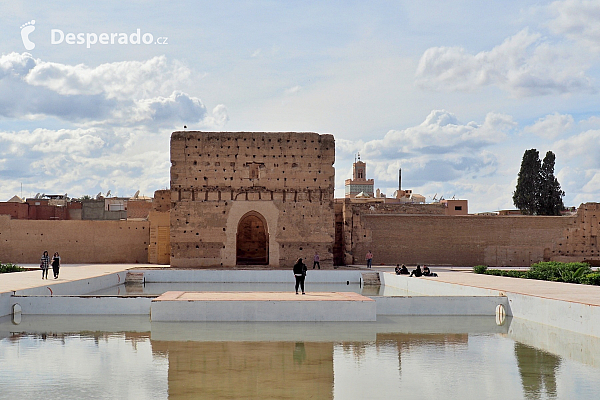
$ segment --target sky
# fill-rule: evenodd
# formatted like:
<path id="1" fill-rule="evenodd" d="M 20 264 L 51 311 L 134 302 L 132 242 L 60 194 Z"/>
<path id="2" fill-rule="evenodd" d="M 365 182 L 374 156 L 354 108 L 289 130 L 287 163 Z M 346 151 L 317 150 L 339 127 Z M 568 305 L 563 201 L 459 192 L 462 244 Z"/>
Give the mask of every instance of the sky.
<path id="1" fill-rule="evenodd" d="M 556 154 L 555 172 L 565 192 L 564 205 L 576 207 L 585 202 L 600 201 L 600 104 L 598 97 L 600 70 L 600 2 L 584 0 L 534 1 L 526 0 L 484 2 L 475 0 L 363 1 L 95 1 L 3 1 L 0 6 L 0 202 L 15 195 L 64 194 L 74 197 L 108 192 L 120 196 L 131 196 L 138 190 L 146 196 L 169 187 L 169 138 L 174 130 L 254 131 L 307 131 L 334 134 L 336 141 L 336 198 L 344 195 L 344 180 L 351 177 L 352 163 L 357 153 L 367 164 L 367 175 L 389 197 L 398 187 L 398 169 L 402 167 L 402 188 L 424 195 L 429 202 L 435 197 L 468 199 L 470 213 L 514 208 L 512 197 L 524 150 L 536 148 L 542 159 L 548 150 Z"/>

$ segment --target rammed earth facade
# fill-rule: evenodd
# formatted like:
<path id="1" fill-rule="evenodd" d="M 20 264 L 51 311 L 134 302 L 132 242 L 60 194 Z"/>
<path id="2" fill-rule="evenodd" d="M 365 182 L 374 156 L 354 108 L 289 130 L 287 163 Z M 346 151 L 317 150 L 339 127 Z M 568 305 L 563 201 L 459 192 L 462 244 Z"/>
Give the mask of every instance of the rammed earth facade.
<path id="1" fill-rule="evenodd" d="M 333 265 L 334 219 L 334 178 L 335 144 L 333 136 L 327 134 L 288 132 L 269 133 L 263 132 L 173 132 L 171 140 L 171 265 L 175 267 L 262 265 L 274 268 L 292 265 L 298 257 L 311 257 L 317 250 L 325 267 Z"/>

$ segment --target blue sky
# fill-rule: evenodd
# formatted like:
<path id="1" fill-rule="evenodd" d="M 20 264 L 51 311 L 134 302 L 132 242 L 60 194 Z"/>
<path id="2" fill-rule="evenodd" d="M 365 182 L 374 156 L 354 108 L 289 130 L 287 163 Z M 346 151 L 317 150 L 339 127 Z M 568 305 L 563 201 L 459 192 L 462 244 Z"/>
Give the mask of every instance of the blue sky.
<path id="1" fill-rule="evenodd" d="M 513 208 L 512 197 L 523 152 L 530 148 L 557 153 L 556 173 L 566 193 L 566 206 L 600 200 L 600 114 L 598 98 L 600 55 L 600 2 L 583 0 L 535 1 L 499 1 L 295 2 L 103 1 L 87 4 L 77 1 L 17 1 L 0 5 L 0 201 L 22 193 L 68 193 L 71 197 L 108 191 L 126 197 L 139 189 L 146 196 L 169 185 L 169 135 L 184 126 L 198 130 L 311 131 L 336 135 L 336 196 L 343 197 L 343 180 L 349 177 L 355 152 L 368 163 L 367 174 L 389 196 L 396 189 L 398 167 L 403 169 L 403 187 L 427 196 L 468 198 L 471 212 Z M 52 43 L 52 30 L 98 38 L 103 33 L 133 35 L 152 35 L 152 44 L 82 44 Z M 27 37 L 36 47 L 27 51 L 21 30 L 33 28 Z M 153 44 L 166 36 L 167 44 Z"/>

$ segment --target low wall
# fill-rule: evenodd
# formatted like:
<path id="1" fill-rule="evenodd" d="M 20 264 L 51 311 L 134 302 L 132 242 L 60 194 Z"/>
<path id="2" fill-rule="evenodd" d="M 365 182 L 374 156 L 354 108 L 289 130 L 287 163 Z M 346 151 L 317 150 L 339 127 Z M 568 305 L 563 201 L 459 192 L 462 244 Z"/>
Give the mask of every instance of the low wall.
<path id="1" fill-rule="evenodd" d="M 405 276 L 398 276 L 392 273 L 382 273 L 382 283 L 413 292 L 434 296 L 494 296 L 503 295 L 508 298 L 508 307 L 506 307 L 506 315 L 586 335 L 600 337 L 600 307 L 588 304 L 564 301 L 516 293 L 508 291 L 502 291 L 435 281 L 427 279 L 410 278 Z"/>
<path id="2" fill-rule="evenodd" d="M 553 244 L 561 239 L 566 228 L 573 225 L 575 221 L 575 217 L 513 216 L 473 216 L 403 215 L 375 214 L 353 214 L 351 244 L 345 247 L 351 249 L 353 263 L 365 265 L 365 255 L 370 249 L 374 255 L 373 261 L 376 265 L 381 264 L 394 265 L 398 263 L 413 264 L 455 265 L 470 266 L 481 264 L 492 266 L 527 266 L 550 257 Z"/>
<path id="3" fill-rule="evenodd" d="M 176 270 L 168 269 L 149 269 L 131 270 L 131 272 L 143 273 L 145 282 L 177 282 L 238 283 L 285 283 L 294 281 L 294 276 L 292 270 L 261 270 L 257 271 L 249 270 L 197 270 L 193 269 L 181 270 Z M 308 270 L 306 278 L 306 283 L 344 283 L 348 282 L 354 284 L 359 283 L 361 278 L 361 271 L 357 271 L 348 270 L 344 271 L 328 270 Z"/>
<path id="4" fill-rule="evenodd" d="M 13 304 L 19 304 L 22 310 L 21 315 L 114 315 L 150 315 L 151 297 L 120 297 L 98 296 L 13 296 L 11 299 L 11 308 Z"/>
<path id="5" fill-rule="evenodd" d="M 395 296 L 391 297 L 371 297 L 376 301 L 377 315 L 432 315 L 448 316 L 452 315 L 473 316 L 495 316 L 497 305 L 503 305 L 506 309 L 508 306 L 508 299 L 502 296 L 410 296 Z"/>
<path id="6" fill-rule="evenodd" d="M 43 221 L 10 219 L 10 216 L 0 215 L 0 261 L 7 262 L 30 264 L 39 263 L 43 251 L 47 250 L 51 255 L 58 250 L 62 262 L 71 264 L 78 263 L 146 263 L 148 259 L 149 225 L 147 221 L 93 221 L 75 220 Z"/>

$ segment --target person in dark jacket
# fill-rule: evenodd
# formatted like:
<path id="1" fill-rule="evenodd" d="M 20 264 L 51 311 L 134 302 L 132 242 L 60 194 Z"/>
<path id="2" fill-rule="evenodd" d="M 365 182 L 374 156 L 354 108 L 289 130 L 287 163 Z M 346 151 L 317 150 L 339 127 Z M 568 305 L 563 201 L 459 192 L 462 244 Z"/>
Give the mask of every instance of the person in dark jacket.
<path id="1" fill-rule="evenodd" d="M 437 277 L 438 275 L 436 273 L 432 273 L 428 267 L 426 266 L 424 266 L 423 269 L 423 276 Z"/>
<path id="2" fill-rule="evenodd" d="M 60 257 L 58 252 L 55 252 L 52 259 L 52 263 L 51 264 L 53 269 L 54 279 L 58 279 L 59 274 L 60 262 Z"/>
<path id="3" fill-rule="evenodd" d="M 420 265 L 417 265 L 415 270 L 412 271 L 410 275 L 411 278 L 414 274 L 415 277 L 421 277 L 422 275 L 422 271 Z"/>
<path id="4" fill-rule="evenodd" d="M 296 263 L 293 267 L 293 271 L 295 278 L 296 281 L 295 286 L 296 294 L 298 294 L 298 289 L 300 285 L 302 292 L 303 296 L 305 294 L 305 290 L 304 283 L 307 270 L 307 269 L 306 265 L 302 262 L 302 258 L 299 258 Z"/>
<path id="5" fill-rule="evenodd" d="M 398 263 L 395 269 L 395 273 L 398 275 L 408 275 L 409 273 L 409 272 L 405 265 L 403 263 L 401 267 Z"/>
<path id="6" fill-rule="evenodd" d="M 49 256 L 48 251 L 44 251 L 40 261 L 40 268 L 42 271 L 42 279 L 47 279 L 48 271 L 50 263 L 50 259 Z"/>

